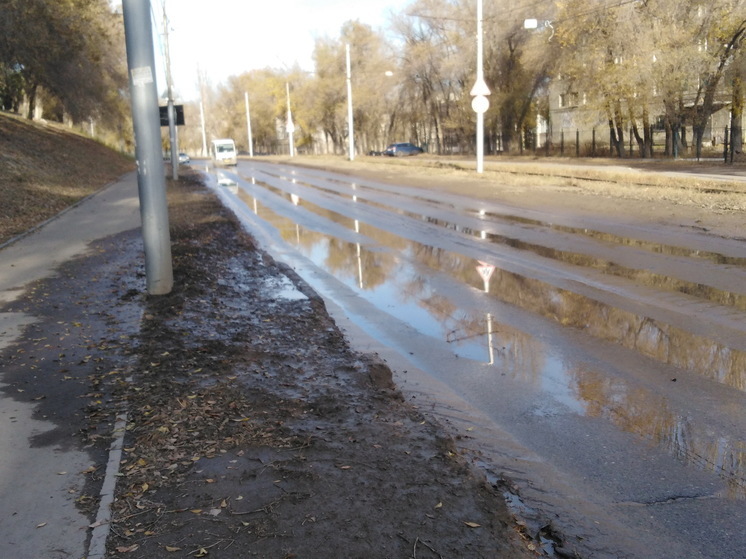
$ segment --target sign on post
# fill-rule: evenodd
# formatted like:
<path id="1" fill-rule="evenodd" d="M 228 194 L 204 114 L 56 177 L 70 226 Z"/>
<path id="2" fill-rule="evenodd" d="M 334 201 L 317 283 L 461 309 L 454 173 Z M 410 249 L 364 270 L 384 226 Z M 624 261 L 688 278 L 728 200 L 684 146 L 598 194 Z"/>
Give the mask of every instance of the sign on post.
<path id="1" fill-rule="evenodd" d="M 183 105 L 173 105 L 176 119 L 175 125 L 180 126 L 186 125 L 185 124 L 183 108 Z M 160 122 L 160 126 L 169 126 L 168 111 L 168 106 L 159 106 Z"/>

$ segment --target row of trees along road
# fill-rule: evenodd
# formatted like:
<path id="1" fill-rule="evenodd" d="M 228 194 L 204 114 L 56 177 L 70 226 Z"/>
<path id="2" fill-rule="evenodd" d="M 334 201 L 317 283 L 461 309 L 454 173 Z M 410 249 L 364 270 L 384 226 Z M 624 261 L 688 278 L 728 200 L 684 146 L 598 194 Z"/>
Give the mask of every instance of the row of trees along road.
<path id="1" fill-rule="evenodd" d="M 539 116 L 551 123 L 553 100 L 563 93 L 579 100 L 574 121 L 607 128 L 617 154 L 625 155 L 625 132 L 631 130 L 640 156 L 651 155 L 653 123 L 666 128 L 666 154 L 674 154 L 687 143 L 686 129 L 691 130 L 698 156 L 711 115 L 719 109 L 731 110 L 736 146 L 741 146 L 746 1 L 736 0 L 493 0 L 484 2 L 484 79 L 492 92 L 485 120 L 485 153 L 516 150 L 529 145 Z M 379 150 L 391 141 L 412 141 L 438 153 L 474 153 L 475 121 L 469 93 L 476 76 L 476 0 L 414 0 L 392 15 L 386 29 L 376 29 L 355 20 L 344 24 L 338 38 L 318 37 L 313 53 L 314 71 L 266 68 L 237 75 L 214 87 L 200 79 L 209 137 L 232 136 L 247 148 L 244 94 L 250 95 L 252 130 L 256 152 L 282 152 L 287 146 L 283 130 L 286 113 L 286 84 L 289 84 L 296 143 L 301 151 L 316 153 L 345 153 L 348 144 L 345 45 L 350 44 L 356 145 L 359 151 Z M 4 109 L 19 112 L 24 105 L 30 117 L 42 99 L 45 119 L 78 122 L 96 121 L 99 127 L 131 146 L 126 63 L 121 16 L 113 13 L 108 0 L 0 0 L 0 100 Z M 187 126 L 181 131 L 181 145 L 196 153 L 202 145 L 198 102 L 187 106 Z M 534 32 L 523 28 L 528 17 L 548 23 Z"/>
<path id="2" fill-rule="evenodd" d="M 551 122 L 551 96 L 570 93 L 579 100 L 576 121 L 608 129 L 615 153 L 625 156 L 626 132 L 631 130 L 639 156 L 652 155 L 652 124 L 666 128 L 666 154 L 680 153 L 687 143 L 686 129 L 691 131 L 698 156 L 710 115 L 724 107 L 733 111 L 732 123 L 739 147 L 743 98 L 742 77 L 744 68 L 743 41 L 746 24 L 746 3 L 742 0 L 570 0 L 497 0 L 484 3 L 484 77 L 492 93 L 485 119 L 485 152 L 514 151 L 529 144 L 539 115 Z M 360 153 L 381 148 L 390 141 L 412 141 L 438 153 L 474 153 L 475 118 L 469 93 L 476 76 L 476 2 L 472 0 L 416 0 L 392 17 L 386 29 L 376 30 L 357 21 L 344 24 L 338 39 L 319 38 L 314 49 L 315 72 L 263 69 L 235 76 L 203 97 L 214 136 L 231 136 L 246 143 L 244 92 L 249 92 L 255 151 L 282 152 L 281 136 L 286 112 L 285 83 L 290 83 L 296 143 L 301 151 L 343 153 L 347 150 L 345 44 L 351 47 L 355 142 Z M 524 21 L 530 17 L 546 23 L 541 30 L 525 30 Z M 198 146 L 197 132 L 192 132 L 194 147 Z"/>
<path id="3" fill-rule="evenodd" d="M 113 12 L 108 0 L 0 0 L 0 106 L 5 110 L 25 114 L 29 119 L 40 113 L 44 119 L 77 124 L 96 122 L 100 133 L 107 132 L 111 137 L 116 136 L 118 145 L 131 145 L 132 134 L 128 116 L 129 107 L 123 25 L 121 16 Z"/>

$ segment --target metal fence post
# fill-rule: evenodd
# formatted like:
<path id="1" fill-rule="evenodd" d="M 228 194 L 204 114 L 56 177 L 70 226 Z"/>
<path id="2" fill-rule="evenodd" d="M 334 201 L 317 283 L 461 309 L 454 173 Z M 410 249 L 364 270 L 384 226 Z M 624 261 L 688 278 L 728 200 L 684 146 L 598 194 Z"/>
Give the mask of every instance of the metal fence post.
<path id="1" fill-rule="evenodd" d="M 595 126 L 592 130 L 592 145 L 591 154 L 594 158 L 596 155 L 596 131 Z"/>

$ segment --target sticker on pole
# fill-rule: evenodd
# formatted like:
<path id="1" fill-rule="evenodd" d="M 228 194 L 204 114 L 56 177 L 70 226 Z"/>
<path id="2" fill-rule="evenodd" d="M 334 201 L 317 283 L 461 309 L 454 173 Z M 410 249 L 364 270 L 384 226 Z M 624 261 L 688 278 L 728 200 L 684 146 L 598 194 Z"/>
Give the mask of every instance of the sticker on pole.
<path id="1" fill-rule="evenodd" d="M 153 83 L 153 76 L 151 67 L 148 66 L 144 67 L 133 68 L 131 71 L 132 81 L 134 86 L 143 86 L 148 84 Z"/>

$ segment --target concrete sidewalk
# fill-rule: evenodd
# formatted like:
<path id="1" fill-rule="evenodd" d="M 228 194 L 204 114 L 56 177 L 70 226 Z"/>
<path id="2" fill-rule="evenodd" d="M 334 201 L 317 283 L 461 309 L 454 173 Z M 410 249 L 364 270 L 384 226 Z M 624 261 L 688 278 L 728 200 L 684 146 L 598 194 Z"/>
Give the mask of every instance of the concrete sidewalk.
<path id="1" fill-rule="evenodd" d="M 71 443 L 40 444 L 38 440 L 59 427 L 39 411 L 43 396 L 24 402 L 24 389 L 7 382 L 11 363 L 0 364 L 0 441 L 0 556 L 22 559 L 85 558 L 89 520 L 76 506 L 76 497 L 80 496 L 86 480 L 83 472 L 92 466 L 91 454 Z M 0 350 L 6 349 L 17 341 L 26 328 L 32 327 L 40 319 L 32 312 L 8 312 L 9 304 L 28 294 L 34 282 L 55 276 L 59 266 L 88 252 L 92 242 L 119 233 L 140 228 L 137 176 L 134 171 L 0 250 Z M 29 383 L 44 384 L 44 375 L 31 365 L 27 374 L 33 376 Z M 55 351 L 63 353 L 58 347 L 66 342 L 55 340 Z M 53 387 L 44 387 L 52 394 Z"/>

